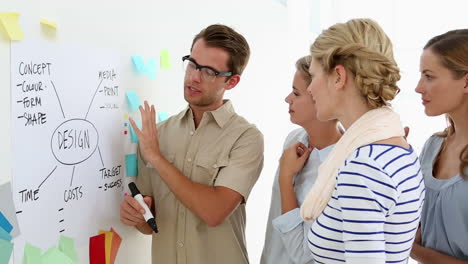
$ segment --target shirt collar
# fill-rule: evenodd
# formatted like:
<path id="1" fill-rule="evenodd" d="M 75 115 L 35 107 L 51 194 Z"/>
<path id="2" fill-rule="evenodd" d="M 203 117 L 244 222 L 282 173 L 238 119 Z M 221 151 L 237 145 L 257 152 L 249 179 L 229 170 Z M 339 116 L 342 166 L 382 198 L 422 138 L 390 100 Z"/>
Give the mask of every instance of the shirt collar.
<path id="1" fill-rule="evenodd" d="M 323 162 L 328 156 L 332 150 L 335 145 L 335 144 L 331 145 L 330 145 L 320 150 L 317 150 L 319 155 L 320 161 Z"/>
<path id="2" fill-rule="evenodd" d="M 181 112 L 178 114 L 177 119 L 182 120 L 187 114 L 188 116 L 189 112 L 192 117 L 191 111 L 191 109 L 188 104 L 185 109 Z"/>
<path id="3" fill-rule="evenodd" d="M 229 120 L 235 113 L 234 107 L 233 106 L 230 100 L 224 100 L 222 106 L 217 109 L 213 111 L 208 111 L 204 113 L 211 115 L 218 125 L 218 126 L 222 128 Z M 191 106 L 187 106 L 178 116 L 179 119 L 183 119 L 185 117 L 190 113 L 190 116 L 193 117 L 192 111 L 190 107 Z"/>
<path id="4" fill-rule="evenodd" d="M 332 144 L 320 150 L 319 150 L 315 148 L 314 149 L 313 151 L 316 151 L 318 154 L 320 162 L 323 162 L 328 156 L 335 145 L 336 144 Z M 302 143 L 308 147 L 309 147 L 309 142 L 307 133 L 304 133 L 304 135 L 298 137 L 297 140 Z"/>

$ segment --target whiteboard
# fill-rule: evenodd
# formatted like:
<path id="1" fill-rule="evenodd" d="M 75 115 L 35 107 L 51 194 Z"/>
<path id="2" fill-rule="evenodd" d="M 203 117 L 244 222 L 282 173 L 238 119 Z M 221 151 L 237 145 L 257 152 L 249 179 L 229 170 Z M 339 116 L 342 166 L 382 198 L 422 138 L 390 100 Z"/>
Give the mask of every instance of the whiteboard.
<path id="1" fill-rule="evenodd" d="M 258 0 L 223 1 L 215 0 L 193 1 L 182 0 L 170 1 L 156 1 L 146 0 L 135 2 L 107 0 L 99 1 L 86 0 L 74 3 L 58 0 L 19 1 L 13 0 L 1 0 L 2 11 L 21 13 L 19 23 L 26 39 L 17 43 L 9 41 L 0 29 L 0 147 L 0 182 L 15 181 L 13 158 L 15 130 L 13 126 L 13 103 L 11 89 L 12 83 L 10 55 L 15 45 L 28 40 L 43 41 L 50 44 L 100 53 L 104 50 L 116 50 L 110 56 L 119 56 L 119 61 L 123 62 L 118 80 L 125 89 L 135 90 L 142 100 L 146 99 L 155 105 L 157 111 L 163 111 L 173 115 L 184 109 L 187 105 L 183 98 L 183 74 L 181 64 L 181 57 L 190 53 L 190 46 L 194 35 L 209 24 L 220 23 L 229 25 L 245 36 L 251 47 L 251 58 L 239 84 L 224 95 L 233 101 L 236 112 L 245 117 L 263 131 L 265 139 L 265 165 L 262 174 L 254 188 L 247 204 L 248 215 L 246 237 L 250 263 L 258 263 L 262 249 L 269 199 L 264 199 L 271 191 L 271 184 L 282 146 L 282 140 L 293 127 L 289 122 L 288 107 L 283 98 L 290 92 L 295 60 L 308 52 L 310 34 L 298 34 L 308 27 L 306 23 L 290 23 L 290 19 L 302 19 L 302 16 L 288 16 L 289 8 L 274 0 Z M 142 235 L 132 227 L 118 227 L 118 219 L 113 219 L 116 228 L 123 240 L 115 263 L 149 263 L 151 242 L 151 237 Z M 157 69 L 156 80 L 134 72 L 130 59 L 132 55 L 140 55 L 146 60 L 153 58 L 158 60 L 162 49 L 169 49 L 172 68 L 168 70 Z M 57 169 L 41 187 L 50 189 L 49 183 L 69 187 L 73 167 L 57 163 Z M 36 171 L 38 184 L 28 183 L 25 188 L 36 188 L 55 167 L 44 163 L 42 171 Z M 56 94 L 48 104 L 59 113 L 49 114 L 48 123 L 54 117 L 62 120 L 54 129 L 64 121 L 60 108 L 50 105 L 58 100 Z M 74 182 L 78 181 L 79 168 L 99 161 L 94 155 L 75 167 Z M 55 32 L 49 32 L 38 22 L 43 18 L 58 24 Z M 78 116 L 83 119 L 82 106 L 77 106 L 77 112 L 71 114 L 69 106 L 63 105 L 66 117 Z M 77 245 L 82 263 L 87 263 L 87 245 Z M 13 264 L 19 263 L 23 252 L 16 249 Z M 42 245 L 43 250 L 58 240 L 51 237 L 49 242 Z M 70 209 L 80 204 L 80 200 L 67 202 Z M 44 160 L 55 161 L 49 150 L 44 156 Z M 15 246 L 22 247 L 22 237 L 14 239 Z M 107 56 L 95 56 L 95 60 L 107 62 Z M 39 201 L 43 203 L 45 192 L 39 191 Z M 54 82 L 59 96 L 63 87 Z M 44 52 L 41 44 L 37 50 L 37 55 Z M 72 51 L 65 58 L 73 58 L 76 52 Z M 68 84 L 81 81 L 74 77 Z M 277 103 L 278 107 L 269 107 L 270 103 Z M 296 33 L 306 39 L 293 37 Z M 89 118 L 98 129 L 93 120 L 90 111 Z M 100 131 L 98 140 L 102 143 L 102 136 Z M 108 206 L 118 207 L 118 202 Z M 90 96 L 90 92 L 85 92 L 83 96 Z M 94 235 L 98 230 L 91 228 Z M 52 235 L 61 230 L 53 230 Z M 47 140 L 51 139 L 52 129 Z M 68 229 L 62 233 L 72 231 Z"/>
<path id="2" fill-rule="evenodd" d="M 46 251 L 58 243 L 60 235 L 73 238 L 81 256 L 80 263 L 88 263 L 88 248 L 89 238 L 98 234 L 99 230 L 108 230 L 112 227 L 118 232 L 125 228 L 119 221 L 119 209 L 118 204 L 122 201 L 124 184 L 130 180 L 125 175 L 124 153 L 135 151 L 130 144 L 129 133 L 125 134 L 128 126 L 125 116 L 129 112 L 125 102 L 125 88 L 121 84 L 120 78 L 124 62 L 117 54 L 109 51 L 42 40 L 28 39 L 11 45 L 11 106 L 12 138 L 12 189 L 21 235 L 15 242 L 15 263 L 21 263 L 24 243 L 27 242 Z"/>

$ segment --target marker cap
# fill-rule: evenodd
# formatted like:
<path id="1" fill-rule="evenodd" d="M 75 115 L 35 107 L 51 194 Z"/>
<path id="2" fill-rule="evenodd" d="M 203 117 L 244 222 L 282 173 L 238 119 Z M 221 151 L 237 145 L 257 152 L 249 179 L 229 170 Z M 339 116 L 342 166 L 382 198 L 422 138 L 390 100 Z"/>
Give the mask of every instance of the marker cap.
<path id="1" fill-rule="evenodd" d="M 134 182 L 130 182 L 128 185 L 133 197 L 134 197 L 139 194 L 140 194 L 140 192 L 137 187 L 135 183 Z"/>

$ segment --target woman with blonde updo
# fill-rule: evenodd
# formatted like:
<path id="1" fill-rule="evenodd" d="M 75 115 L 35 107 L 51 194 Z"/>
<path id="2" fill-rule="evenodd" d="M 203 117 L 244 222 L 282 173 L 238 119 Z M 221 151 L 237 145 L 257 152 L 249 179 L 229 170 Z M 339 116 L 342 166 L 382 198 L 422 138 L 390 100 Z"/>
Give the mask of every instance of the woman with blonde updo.
<path id="1" fill-rule="evenodd" d="M 439 263 L 450 264 L 464 264 L 468 263 L 468 147 L 468 29 L 450 31 L 430 39 L 423 50 L 420 61 L 421 77 L 416 89 L 421 95 L 426 115 L 431 116 L 446 115 L 449 122 L 448 128 L 441 133 L 437 133 L 427 140 L 420 156 L 426 189 L 425 202 L 421 218 L 421 227 L 416 238 L 411 254 L 414 259 L 423 264 Z"/>
<path id="2" fill-rule="evenodd" d="M 391 41 L 376 22 L 368 19 L 354 19 L 344 23 L 336 24 L 321 33 L 311 47 L 312 62 L 309 71 L 312 76 L 312 81 L 308 88 L 316 104 L 317 118 L 322 121 L 338 119 L 346 131 L 319 169 L 319 176 L 306 198 L 301 208 L 301 214 L 304 219 L 314 221 L 308 235 L 308 244 L 316 263 L 406 263 L 408 258 L 418 225 L 423 202 L 424 188 L 420 166 L 417 154 L 404 138 L 404 131 L 398 115 L 391 109 L 389 102 L 400 92 L 396 82 L 400 79 L 399 69 L 394 61 Z"/>

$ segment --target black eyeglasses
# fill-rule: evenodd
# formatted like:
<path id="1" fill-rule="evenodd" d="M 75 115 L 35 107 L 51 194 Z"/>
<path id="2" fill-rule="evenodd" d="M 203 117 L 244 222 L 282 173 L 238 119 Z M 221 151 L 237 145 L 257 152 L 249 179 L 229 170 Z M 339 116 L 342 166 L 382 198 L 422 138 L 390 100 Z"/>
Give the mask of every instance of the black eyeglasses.
<path id="1" fill-rule="evenodd" d="M 202 78 L 205 80 L 209 81 L 213 81 L 217 76 L 221 76 L 228 77 L 233 75 L 232 72 L 221 72 L 216 70 L 209 66 L 200 65 L 188 55 L 184 56 L 182 59 L 186 73 L 191 73 L 195 70 L 200 70 Z"/>

